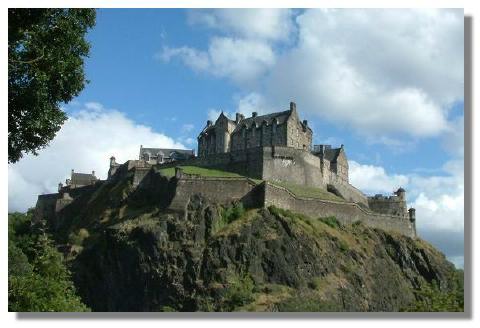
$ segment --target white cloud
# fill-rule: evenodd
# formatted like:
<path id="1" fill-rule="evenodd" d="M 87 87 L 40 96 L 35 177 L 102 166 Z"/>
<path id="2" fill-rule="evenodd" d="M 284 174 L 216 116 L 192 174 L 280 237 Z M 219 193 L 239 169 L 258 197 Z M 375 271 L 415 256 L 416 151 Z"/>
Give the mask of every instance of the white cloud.
<path id="1" fill-rule="evenodd" d="M 400 187 L 405 187 L 409 182 L 409 178 L 405 175 L 389 175 L 383 167 L 371 165 L 363 165 L 353 161 L 349 161 L 349 179 L 352 184 L 363 191 L 369 194 L 386 193 L 390 194 Z"/>
<path id="2" fill-rule="evenodd" d="M 192 11 L 189 16 L 190 23 L 206 25 L 223 37 L 213 37 L 206 52 L 178 50 L 178 55 L 187 66 L 203 68 L 197 70 L 207 71 L 214 76 L 230 79 L 241 86 L 245 92 L 261 95 L 270 108 L 276 108 L 295 99 L 300 110 L 312 113 L 331 122 L 350 128 L 358 133 L 383 140 L 387 136 L 409 136 L 415 138 L 437 136 L 452 129 L 448 120 L 448 110 L 455 101 L 463 99 L 463 10 L 354 9 L 322 10 L 311 9 L 303 11 L 295 17 L 297 30 L 292 28 L 292 11 L 260 10 Z M 294 29 L 297 33 L 296 43 L 286 47 L 272 47 L 273 40 L 282 39 L 276 35 L 291 35 Z M 198 65 L 198 57 L 203 58 L 200 62 L 210 64 Z"/>
<path id="3" fill-rule="evenodd" d="M 296 18 L 299 28 L 299 40 L 297 46 L 278 59 L 267 78 L 266 98 L 282 104 L 291 99 L 298 99 L 301 108 L 341 125 L 346 125 L 363 134 L 384 135 L 401 133 L 416 137 L 436 136 L 448 129 L 447 108 L 454 100 L 463 99 L 463 11 L 434 10 L 428 11 L 406 10 L 309 10 Z"/>
<path id="4" fill-rule="evenodd" d="M 192 130 L 196 127 L 192 124 L 186 123 L 188 124 L 183 124 L 181 128 L 181 131 L 184 133 L 188 133 L 192 131 Z"/>
<path id="5" fill-rule="evenodd" d="M 71 168 L 78 172 L 90 172 L 95 169 L 97 177 L 106 178 L 110 156 L 114 155 L 118 162 L 122 163 L 129 159 L 137 159 L 140 145 L 170 148 L 185 148 L 183 145 L 164 135 L 155 132 L 149 127 L 137 124 L 118 111 L 104 109 L 99 103 L 87 103 L 84 109 L 71 115 L 50 145 L 46 149 L 40 151 L 38 156 L 28 155 L 21 159 L 18 163 L 9 165 L 9 211 L 23 211 L 35 205 L 38 194 L 55 192 L 59 182 L 63 182 L 69 176 Z"/>
<path id="6" fill-rule="evenodd" d="M 271 47 L 267 44 L 261 41 L 226 37 L 215 37 L 210 40 L 209 46 L 207 51 L 198 50 L 184 46 L 179 48 L 164 47 L 162 52 L 155 56 L 165 62 L 169 62 L 172 58 L 177 57 L 187 66 L 197 71 L 206 73 L 221 78 L 228 78 L 239 84 L 251 83 L 259 76 L 265 73 L 267 69 L 275 64 L 275 55 Z"/>
<path id="7" fill-rule="evenodd" d="M 172 58 L 177 57 L 181 58 L 182 62 L 187 66 L 196 71 L 205 71 L 209 70 L 211 65 L 209 57 L 207 53 L 191 48 L 185 46 L 177 48 L 164 47 L 162 52 L 156 54 L 155 57 L 165 62 L 169 62 Z"/>
<path id="8" fill-rule="evenodd" d="M 253 92 L 241 97 L 238 101 L 237 112 L 242 114 L 248 117 L 252 115 L 252 112 L 256 112 L 260 115 L 265 114 L 271 111 L 271 110 L 266 103 L 262 95 L 257 93 Z"/>
<path id="9" fill-rule="evenodd" d="M 292 18 L 292 11 L 288 9 L 219 9 L 215 10 L 190 10 L 188 13 L 188 23 L 204 25 L 217 30 L 222 33 L 230 33 L 244 38 L 253 39 L 262 39 L 274 41 L 283 41 L 288 40 L 294 29 Z"/>

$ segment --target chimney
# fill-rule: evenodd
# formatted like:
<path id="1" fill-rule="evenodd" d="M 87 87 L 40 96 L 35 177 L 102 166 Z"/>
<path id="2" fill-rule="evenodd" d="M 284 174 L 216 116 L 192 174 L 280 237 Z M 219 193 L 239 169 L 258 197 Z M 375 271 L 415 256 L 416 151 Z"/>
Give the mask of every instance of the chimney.
<path id="1" fill-rule="evenodd" d="M 71 169 L 71 173 L 73 176 L 74 170 L 74 169 Z"/>
<path id="2" fill-rule="evenodd" d="M 308 121 L 307 120 L 303 120 L 303 124 L 305 127 L 308 126 Z"/>
<path id="3" fill-rule="evenodd" d="M 212 121 L 211 120 L 207 120 L 207 127 L 208 127 L 212 125 Z"/>
<path id="4" fill-rule="evenodd" d="M 290 102 L 290 110 L 292 111 L 296 111 L 296 103 L 294 102 Z"/>
<path id="5" fill-rule="evenodd" d="M 95 172 L 96 171 L 92 170 L 92 176 L 95 176 Z"/>
<path id="6" fill-rule="evenodd" d="M 256 112 L 252 112 L 252 117 L 257 117 L 258 113 Z"/>
<path id="7" fill-rule="evenodd" d="M 236 121 L 237 125 L 243 118 L 243 115 L 239 113 L 236 113 Z"/>
<path id="8" fill-rule="evenodd" d="M 60 192 L 63 187 L 63 184 L 60 182 L 58 185 L 58 191 Z"/>

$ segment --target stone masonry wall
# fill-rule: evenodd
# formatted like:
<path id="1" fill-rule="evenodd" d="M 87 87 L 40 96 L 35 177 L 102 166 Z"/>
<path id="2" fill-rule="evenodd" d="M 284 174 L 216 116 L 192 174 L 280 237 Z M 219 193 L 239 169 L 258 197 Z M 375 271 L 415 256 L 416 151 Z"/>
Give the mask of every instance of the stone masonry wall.
<path id="1" fill-rule="evenodd" d="M 297 197 L 285 189 L 265 182 L 264 185 L 264 206 L 274 205 L 280 208 L 286 209 L 313 217 L 322 217 L 335 216 L 341 222 L 345 224 L 350 224 L 359 221 L 370 227 L 379 228 L 384 230 L 397 232 L 411 237 L 415 237 L 415 223 L 405 218 L 374 213 L 366 210 L 354 203 L 346 203 L 315 199 Z"/>
<path id="2" fill-rule="evenodd" d="M 237 201 L 241 201 L 245 207 L 261 207 L 263 198 L 256 193 L 257 185 L 252 181 L 246 178 L 212 178 L 198 177 L 191 175 L 185 175 L 179 179 L 178 178 L 175 194 L 169 207 L 170 209 L 183 211 L 187 205 L 189 198 L 196 194 L 200 194 L 211 202 L 223 205 L 227 205 Z"/>
<path id="3" fill-rule="evenodd" d="M 326 189 L 326 185 L 323 179 L 320 164 L 320 158 L 307 151 L 300 150 L 287 147 L 277 147 L 267 147 L 263 148 L 263 159 L 262 178 L 266 180 L 277 181 L 283 181 L 300 185 L 304 185 Z"/>

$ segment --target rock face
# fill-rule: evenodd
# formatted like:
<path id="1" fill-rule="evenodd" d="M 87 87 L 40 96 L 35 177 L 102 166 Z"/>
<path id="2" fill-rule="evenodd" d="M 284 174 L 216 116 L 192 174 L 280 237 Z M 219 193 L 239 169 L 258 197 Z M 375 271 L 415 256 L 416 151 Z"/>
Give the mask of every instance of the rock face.
<path id="1" fill-rule="evenodd" d="M 90 227 L 90 237 L 85 241 L 83 250 L 72 261 L 75 283 L 85 303 L 95 311 L 229 311 L 233 310 L 268 311 L 398 311 L 415 301 L 414 289 L 427 282 L 435 281 L 442 290 L 452 289 L 450 279 L 455 267 L 439 252 L 424 241 L 365 227 L 361 224 L 341 225 L 333 218 L 319 219 L 308 218 L 275 208 L 243 210 L 239 208 L 227 209 L 209 203 L 199 195 L 190 199 L 185 213 L 167 212 L 155 208 L 145 207 L 136 209 L 130 217 L 107 224 Z"/>

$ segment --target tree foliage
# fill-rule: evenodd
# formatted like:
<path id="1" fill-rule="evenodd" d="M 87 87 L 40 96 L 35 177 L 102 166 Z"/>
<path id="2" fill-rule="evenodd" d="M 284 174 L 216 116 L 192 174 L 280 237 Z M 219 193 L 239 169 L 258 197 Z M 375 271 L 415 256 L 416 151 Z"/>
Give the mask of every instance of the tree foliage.
<path id="1" fill-rule="evenodd" d="M 9 9 L 9 27 L 8 58 L 9 82 L 8 117 L 9 163 L 17 162 L 25 153 L 37 154 L 38 150 L 44 147 L 51 141 L 66 119 L 66 115 L 60 108 L 60 104 L 68 102 L 84 88 L 86 81 L 84 71 L 84 57 L 88 56 L 90 47 L 89 43 L 85 39 L 85 34 L 95 23 L 95 9 L 60 9 Z"/>
<path id="2" fill-rule="evenodd" d="M 39 312 L 58 312 L 63 311 L 74 312 L 89 311 L 77 295 L 68 270 L 64 263 L 62 254 L 57 251 L 48 235 L 39 227 L 31 224 L 32 212 L 25 214 L 17 213 L 9 214 L 8 273 L 9 271 L 8 284 L 9 311 L 22 312 L 32 311 Z"/>

